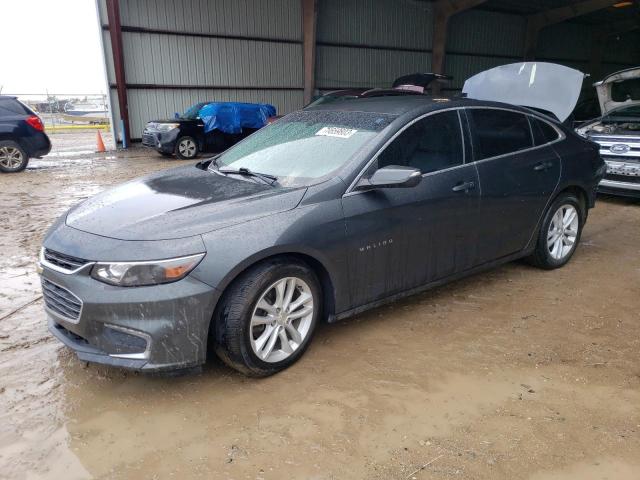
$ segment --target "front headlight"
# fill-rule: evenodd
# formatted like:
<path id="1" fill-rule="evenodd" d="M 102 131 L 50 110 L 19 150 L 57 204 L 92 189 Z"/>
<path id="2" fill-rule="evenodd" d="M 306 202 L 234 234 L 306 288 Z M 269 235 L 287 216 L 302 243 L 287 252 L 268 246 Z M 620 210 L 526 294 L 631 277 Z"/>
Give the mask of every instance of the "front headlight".
<path id="1" fill-rule="evenodd" d="M 162 123 L 157 125 L 157 130 L 160 132 L 166 132 L 170 131 L 179 127 L 181 125 L 178 123 Z"/>
<path id="2" fill-rule="evenodd" d="M 91 276 L 96 280 L 113 285 L 127 287 L 154 285 L 178 281 L 183 278 L 199 264 L 205 253 L 165 260 L 137 262 L 119 262 L 97 263 L 92 267 Z"/>

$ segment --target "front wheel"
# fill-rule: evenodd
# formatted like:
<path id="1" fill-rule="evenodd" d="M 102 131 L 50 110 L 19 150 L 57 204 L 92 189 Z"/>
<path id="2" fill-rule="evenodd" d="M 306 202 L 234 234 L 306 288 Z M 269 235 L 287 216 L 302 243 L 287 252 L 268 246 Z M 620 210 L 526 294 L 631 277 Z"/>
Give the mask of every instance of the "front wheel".
<path id="1" fill-rule="evenodd" d="M 274 260 L 256 266 L 237 279 L 226 292 L 216 313 L 215 324 L 215 350 L 219 357 L 232 368 L 251 376 L 268 376 L 287 368 L 300 358 L 311 340 L 320 314 L 321 292 L 318 280 L 313 271 L 303 263 Z"/>
<path id="2" fill-rule="evenodd" d="M 198 153 L 198 146 L 196 141 L 193 137 L 187 136 L 183 136 L 178 139 L 175 149 L 175 153 L 178 158 L 187 160 L 192 159 L 196 157 Z"/>
<path id="3" fill-rule="evenodd" d="M 17 143 L 13 141 L 0 141 L 0 171 L 6 173 L 14 173 L 19 172 L 25 169 L 29 160 L 28 156 L 22 147 Z"/>
<path id="4" fill-rule="evenodd" d="M 549 207 L 542 222 L 534 252 L 529 258 L 530 263 L 540 268 L 549 269 L 559 268 L 568 262 L 574 253 L 580 240 L 585 218 L 584 208 L 579 200 L 573 193 L 562 193 Z"/>

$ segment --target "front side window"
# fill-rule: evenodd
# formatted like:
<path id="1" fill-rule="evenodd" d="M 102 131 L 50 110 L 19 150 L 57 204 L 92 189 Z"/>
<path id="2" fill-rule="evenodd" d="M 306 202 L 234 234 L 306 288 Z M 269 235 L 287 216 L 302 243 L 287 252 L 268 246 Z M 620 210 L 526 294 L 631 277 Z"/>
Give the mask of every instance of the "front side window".
<path id="1" fill-rule="evenodd" d="M 424 174 L 460 165 L 464 162 L 463 146 L 460 123 L 457 111 L 448 111 L 430 115 L 412 125 L 405 130 L 379 155 L 377 168 L 393 165 L 407 166 L 419 169 Z"/>
<path id="2" fill-rule="evenodd" d="M 346 111 L 311 111 L 303 110 L 289 115 L 259 130 L 231 148 L 218 157 L 216 163 L 218 168 L 248 169 L 257 172 L 276 176 L 280 185 L 292 186 L 304 185 L 331 174 L 339 169 L 395 119 L 395 115 L 379 113 Z"/>
<path id="3" fill-rule="evenodd" d="M 471 120 L 471 127 L 474 138 L 474 148 L 476 160 L 512 153 L 532 147 L 533 143 L 528 118 L 523 114 L 506 110 L 474 108 L 466 110 Z"/>

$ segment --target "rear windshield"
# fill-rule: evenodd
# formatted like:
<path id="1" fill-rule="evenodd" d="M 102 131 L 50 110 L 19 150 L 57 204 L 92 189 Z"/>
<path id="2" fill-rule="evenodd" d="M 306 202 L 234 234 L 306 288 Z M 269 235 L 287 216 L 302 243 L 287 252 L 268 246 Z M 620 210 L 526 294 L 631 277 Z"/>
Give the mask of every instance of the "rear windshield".
<path id="1" fill-rule="evenodd" d="M 329 175 L 343 166 L 361 149 L 397 117 L 393 115 L 364 112 L 310 111 L 299 111 L 285 117 L 253 134 L 218 157 L 217 164 L 219 168 L 247 168 L 253 171 L 277 176 L 279 185 L 303 185 Z"/>
<path id="2" fill-rule="evenodd" d="M 3 116 L 28 115 L 33 115 L 34 113 L 26 106 L 17 100 L 9 98 L 0 100 L 0 115 Z"/>

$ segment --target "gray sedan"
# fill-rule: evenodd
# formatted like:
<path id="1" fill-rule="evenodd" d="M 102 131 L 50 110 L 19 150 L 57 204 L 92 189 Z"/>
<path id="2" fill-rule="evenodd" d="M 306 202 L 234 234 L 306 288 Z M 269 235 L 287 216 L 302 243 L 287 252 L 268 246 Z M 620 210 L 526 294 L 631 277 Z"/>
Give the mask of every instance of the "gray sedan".
<path id="1" fill-rule="evenodd" d="M 513 105 L 466 99 L 448 101 L 421 96 L 364 99 L 310 108 L 287 116 L 252 135 L 219 156 L 197 164 L 164 171 L 115 187 L 74 207 L 54 224 L 44 240 L 40 261 L 43 290 L 50 331 L 84 360 L 147 371 L 190 367 L 204 364 L 210 351 L 241 372 L 258 376 L 273 374 L 293 364 L 307 348 L 319 321 L 337 321 L 384 303 L 524 256 L 540 268 L 553 269 L 566 264 L 575 252 L 604 169 L 597 147 L 543 114 Z"/>

